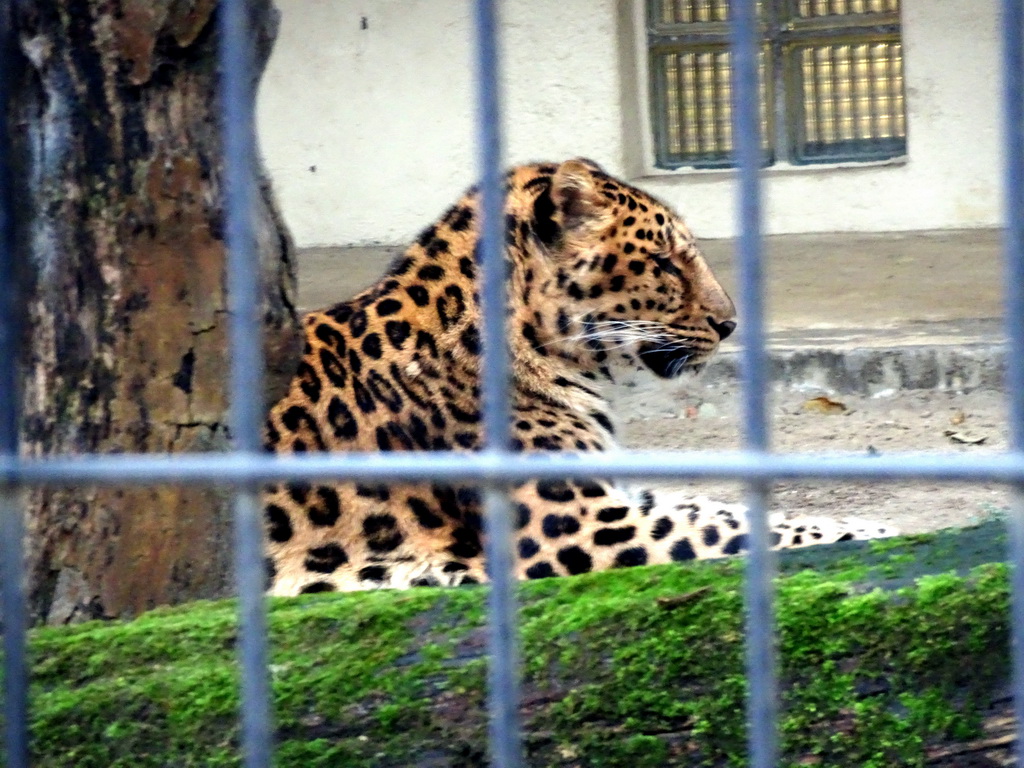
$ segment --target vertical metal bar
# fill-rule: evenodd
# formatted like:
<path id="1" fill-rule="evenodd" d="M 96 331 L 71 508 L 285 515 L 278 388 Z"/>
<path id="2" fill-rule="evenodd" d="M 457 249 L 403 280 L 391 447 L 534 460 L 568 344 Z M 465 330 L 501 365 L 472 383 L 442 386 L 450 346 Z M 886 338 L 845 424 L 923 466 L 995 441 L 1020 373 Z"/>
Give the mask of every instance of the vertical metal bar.
<path id="1" fill-rule="evenodd" d="M 231 352 L 230 392 L 232 437 L 237 451 L 254 454 L 260 450 L 263 397 L 263 358 L 259 316 L 261 272 L 254 234 L 255 170 L 254 100 L 255 96 L 254 48 L 255 38 L 251 25 L 250 8 L 246 0 L 223 0 L 219 9 L 220 59 L 222 86 L 225 204 Z M 242 745 L 245 768 L 269 768 L 272 756 L 262 542 L 262 527 L 258 487 L 239 488 L 234 501 L 235 575 L 239 597 Z"/>
<path id="2" fill-rule="evenodd" d="M 18 450 L 18 343 L 20 332 L 18 301 L 19 282 L 15 260 L 10 133 L 8 123 L 11 84 L 13 77 L 13 21 L 10 3 L 5 2 L 0 5 L 0 457 L 16 457 Z M 29 764 L 28 749 L 28 673 L 26 647 L 27 618 L 23 582 L 23 517 L 17 488 L 9 477 L 0 477 L 0 615 L 3 623 L 4 677 L 4 707 L 6 762 L 7 768 L 27 768 Z"/>
<path id="3" fill-rule="evenodd" d="M 1015 450 L 1024 450 L 1024 218 L 1021 214 L 1024 210 L 1024 0 L 1003 0 L 1004 89 L 1006 217 L 1005 241 L 1004 245 L 1006 278 L 1006 320 L 1009 343 L 1007 366 L 1007 383 L 1010 400 L 1011 444 Z"/>
<path id="4" fill-rule="evenodd" d="M 732 36 L 734 66 L 733 115 L 739 187 L 738 205 L 740 230 L 737 246 L 740 312 L 742 319 L 739 327 L 743 345 L 744 385 L 743 398 L 747 445 L 753 450 L 766 450 L 768 445 L 768 431 L 765 405 L 766 369 L 764 358 L 762 251 L 761 234 L 761 207 L 759 170 L 761 155 L 758 74 L 758 32 L 753 0 L 738 0 L 733 6 L 734 12 Z"/>
<path id="5" fill-rule="evenodd" d="M 1002 5 L 1005 195 L 1004 214 L 1006 218 L 1004 242 L 1006 297 L 1006 324 L 1009 343 L 1006 364 L 1006 380 L 1009 403 L 1011 450 L 1024 452 L 1024 218 L 1020 215 L 1024 208 L 1024 0 L 1003 0 Z M 1018 763 L 1024 756 L 1024 483 L 1012 486 L 1010 523 L 1011 533 L 1012 593 L 1011 616 L 1014 694 L 1018 733 L 1016 750 Z"/>
<path id="6" fill-rule="evenodd" d="M 868 72 L 868 82 L 870 121 L 870 135 L 875 148 L 880 151 L 882 147 L 880 121 L 880 96 L 876 74 L 876 59 L 877 43 L 868 46 L 867 62 Z"/>
<path id="7" fill-rule="evenodd" d="M 0 484 L 0 574 L 2 593 L 3 648 L 4 654 L 4 706 L 6 767 L 11 768 L 28 768 L 28 675 L 26 645 L 27 622 L 23 584 L 23 529 L 22 512 L 16 489 L 8 484 Z M 0 408 L 8 405 L 4 393 L 0 395 Z"/>
<path id="8" fill-rule="evenodd" d="M 482 181 L 481 185 L 482 325 L 483 355 L 481 376 L 483 416 L 487 451 L 503 454 L 510 447 L 509 360 L 505 330 L 505 311 L 507 303 L 501 152 L 498 43 L 496 4 L 494 0 L 475 0 L 478 107 L 478 135 Z M 486 537 L 485 546 L 490 581 L 488 650 L 490 657 L 488 680 L 488 703 L 490 718 L 490 747 L 493 764 L 498 768 L 516 768 L 523 764 L 518 712 L 519 700 L 519 669 L 509 501 L 506 488 L 491 486 L 484 489 Z"/>
<path id="9" fill-rule="evenodd" d="M 689 132 L 686 109 L 687 105 L 685 96 L 686 92 L 684 74 L 684 56 L 682 52 L 673 53 L 675 60 L 675 98 L 678 117 L 679 143 L 678 159 L 697 159 L 696 152 L 687 158 L 687 143 Z M 696 99 L 694 99 L 694 112 L 696 112 Z"/>
<path id="10" fill-rule="evenodd" d="M 813 84 L 814 118 L 816 127 L 815 131 L 816 143 L 819 147 L 824 144 L 825 128 L 823 91 L 819 66 L 820 48 L 809 46 L 806 50 L 810 62 L 811 74 Z M 806 157 L 810 154 L 810 142 L 808 141 L 799 151 L 801 156 Z"/>
<path id="11" fill-rule="evenodd" d="M 758 68 L 759 35 L 755 0 L 734 1 L 731 31 L 734 66 L 733 107 L 736 154 L 738 163 L 740 232 L 737 251 L 742 342 L 743 400 L 746 446 L 752 450 L 765 451 L 768 447 L 768 428 L 765 405 L 766 369 L 764 349 L 760 179 L 759 170 L 761 155 Z M 748 708 L 750 765 L 754 768 L 774 768 L 777 755 L 776 719 L 777 713 L 772 579 L 773 561 L 768 544 L 767 508 L 769 484 L 761 481 L 749 483 L 747 495 L 750 520 L 750 553 L 746 567 L 745 593 L 747 632 L 746 657 L 749 691 Z"/>
<path id="12" fill-rule="evenodd" d="M 725 110 L 722 103 L 721 62 L 721 56 L 719 51 L 712 51 L 710 67 L 712 80 L 711 79 L 712 93 L 711 99 L 712 109 L 712 137 L 711 141 L 713 154 L 720 157 L 723 151 L 723 124 Z"/>
<path id="13" fill-rule="evenodd" d="M 833 158 L 838 150 L 837 145 L 841 145 L 843 138 L 843 115 L 839 62 L 838 53 L 838 46 L 830 43 L 828 46 L 832 84 L 831 97 L 834 122 L 834 140 L 836 144 L 828 152 Z"/>
<path id="14" fill-rule="evenodd" d="M 850 104 L 852 124 L 852 134 L 851 141 L 855 144 L 860 140 L 860 126 L 862 113 L 858 89 L 857 74 L 857 43 L 851 41 L 848 46 Z M 848 150 L 847 154 L 852 154 L 854 150 Z"/>
<path id="15" fill-rule="evenodd" d="M 696 155 L 702 160 L 707 158 L 709 154 L 713 157 L 714 153 L 709 153 L 706 148 L 707 146 L 705 126 L 705 117 L 708 107 L 704 92 L 704 83 L 702 78 L 701 57 L 706 55 L 713 68 L 714 58 L 713 53 L 702 50 L 694 53 L 690 69 L 694 84 L 695 100 L 695 121 L 696 143 L 697 148 Z"/>
<path id="16" fill-rule="evenodd" d="M 773 142 L 771 150 L 774 162 L 792 163 L 792 156 L 790 134 L 796 135 L 796 126 L 793 124 L 796 111 L 790 108 L 791 88 L 786 76 L 788 62 L 785 56 L 787 47 L 784 35 L 789 18 L 777 3 L 769 3 L 764 10 L 769 40 L 765 70 L 768 80 L 765 90 L 770 102 L 766 106 L 766 112 L 769 134 Z"/>

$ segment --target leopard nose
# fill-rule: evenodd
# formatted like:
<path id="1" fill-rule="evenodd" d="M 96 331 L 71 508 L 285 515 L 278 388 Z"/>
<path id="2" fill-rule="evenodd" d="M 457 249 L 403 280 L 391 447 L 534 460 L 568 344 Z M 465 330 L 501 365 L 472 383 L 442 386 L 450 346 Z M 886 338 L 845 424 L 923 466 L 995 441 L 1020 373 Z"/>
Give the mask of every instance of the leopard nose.
<path id="1" fill-rule="evenodd" d="M 718 322 L 709 316 L 707 320 L 712 329 L 719 335 L 720 340 L 724 340 L 732 334 L 736 327 L 736 322 L 729 320 L 721 322 Z"/>

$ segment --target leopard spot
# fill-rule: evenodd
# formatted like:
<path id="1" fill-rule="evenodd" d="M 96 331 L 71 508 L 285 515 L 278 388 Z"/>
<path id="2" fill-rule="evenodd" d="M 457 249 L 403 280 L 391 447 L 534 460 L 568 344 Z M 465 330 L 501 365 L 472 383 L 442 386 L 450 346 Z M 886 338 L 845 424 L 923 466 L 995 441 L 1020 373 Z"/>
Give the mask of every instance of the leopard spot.
<path id="1" fill-rule="evenodd" d="M 353 314 L 349 320 L 350 335 L 351 334 L 353 338 L 359 338 L 366 331 L 367 325 L 367 315 L 362 309 Z"/>
<path id="2" fill-rule="evenodd" d="M 533 539 L 529 537 L 524 537 L 518 540 L 518 551 L 519 557 L 525 560 L 533 557 L 539 552 L 540 548 L 539 544 Z"/>
<path id="3" fill-rule="evenodd" d="M 669 554 L 672 561 L 677 562 L 687 561 L 696 559 L 696 554 L 688 538 L 683 538 L 676 542 L 671 548 Z"/>
<path id="4" fill-rule="evenodd" d="M 567 570 L 570 574 L 575 575 L 591 571 L 593 566 L 592 558 L 583 549 L 578 546 L 571 546 L 559 550 L 557 557 L 559 561 Z"/>
<path id="5" fill-rule="evenodd" d="M 584 480 L 582 481 L 576 481 L 576 484 L 583 497 L 588 498 L 598 498 L 607 495 L 604 487 L 598 483 Z"/>
<path id="6" fill-rule="evenodd" d="M 380 301 L 376 306 L 377 315 L 381 317 L 393 315 L 402 309 L 402 305 L 400 301 L 389 298 Z"/>
<path id="7" fill-rule="evenodd" d="M 429 293 L 426 288 L 420 285 L 413 285 L 406 288 L 406 292 L 417 306 L 422 307 L 426 306 L 429 302 Z"/>
<path id="8" fill-rule="evenodd" d="M 310 523 L 317 527 L 326 527 L 333 526 L 341 516 L 341 508 L 339 496 L 333 488 L 326 486 L 318 486 L 316 490 L 317 502 L 309 507 L 307 512 Z"/>
<path id="9" fill-rule="evenodd" d="M 334 542 L 325 545 L 309 549 L 304 565 L 307 570 L 325 574 L 332 573 L 340 567 L 348 562 L 348 558 L 343 548 Z"/>
<path id="10" fill-rule="evenodd" d="M 335 591 L 335 587 L 327 581 L 315 581 L 304 586 L 299 590 L 299 594 L 310 594 L 330 592 Z"/>
<path id="11" fill-rule="evenodd" d="M 370 498 L 385 502 L 390 499 L 390 491 L 388 487 L 383 485 L 369 485 L 357 484 L 355 488 L 357 496 L 365 498 Z"/>
<path id="12" fill-rule="evenodd" d="M 478 556 L 482 550 L 478 533 L 462 525 L 454 531 L 452 535 L 455 540 L 448 548 L 448 552 L 454 556 L 465 559 L 469 559 Z"/>
<path id="13" fill-rule="evenodd" d="M 541 528 L 544 535 L 550 538 L 555 538 L 565 535 L 570 535 L 579 531 L 580 527 L 579 521 L 575 518 L 569 515 L 548 514 L 542 519 Z"/>
<path id="14" fill-rule="evenodd" d="M 552 577 L 556 575 L 554 570 L 548 562 L 543 561 L 531 565 L 525 572 L 526 577 L 531 580 Z"/>
<path id="15" fill-rule="evenodd" d="M 335 395 L 330 400 L 327 412 L 327 419 L 335 437 L 344 440 L 353 440 L 358 434 L 358 425 L 350 409 Z"/>
<path id="16" fill-rule="evenodd" d="M 722 550 L 722 553 L 726 555 L 732 555 L 737 554 L 748 548 L 748 538 L 747 534 L 739 534 L 728 540 Z"/>
<path id="17" fill-rule="evenodd" d="M 391 412 L 397 414 L 402 410 L 404 403 L 401 395 L 395 387 L 377 371 L 373 370 L 366 376 L 366 384 L 369 389 L 376 400 L 383 403 Z"/>
<path id="18" fill-rule="evenodd" d="M 531 516 L 530 508 L 526 505 L 519 502 L 516 506 L 516 522 L 515 526 L 517 530 L 521 530 L 523 528 L 530 522 Z"/>
<path id="19" fill-rule="evenodd" d="M 319 359 L 322 367 L 332 385 L 339 388 L 345 387 L 347 380 L 347 372 L 340 361 L 337 356 L 325 348 L 321 348 L 319 352 Z M 316 399 L 312 401 L 315 402 L 319 399 L 319 391 Z M 319 384 L 317 388 L 319 390 Z"/>
<path id="20" fill-rule="evenodd" d="M 616 507 L 608 507 L 600 509 L 597 514 L 597 518 L 600 522 L 607 523 L 615 522 L 626 517 L 629 511 L 629 507 L 625 506 L 620 506 Z"/>
<path id="21" fill-rule="evenodd" d="M 461 207 L 456 210 L 449 224 L 452 230 L 458 232 L 463 231 L 469 228 L 473 219 L 473 210 L 467 207 Z"/>
<path id="22" fill-rule="evenodd" d="M 625 549 L 616 554 L 615 563 L 616 567 L 631 567 L 642 566 L 646 564 L 648 560 L 648 555 L 646 550 L 642 547 L 637 546 Z"/>
<path id="23" fill-rule="evenodd" d="M 407 500 L 409 506 L 421 527 L 428 529 L 436 529 L 444 526 L 444 520 L 432 510 L 430 506 L 426 502 L 419 498 L 411 495 Z"/>
<path id="24" fill-rule="evenodd" d="M 340 332 L 335 328 L 325 323 L 321 323 L 316 326 L 314 333 L 317 338 L 330 348 L 334 352 L 339 355 L 344 355 L 346 350 L 346 343 L 344 338 Z"/>
<path id="25" fill-rule="evenodd" d="M 365 581 L 370 581 L 379 583 L 385 581 L 388 576 L 388 571 L 386 567 L 378 565 L 362 567 L 358 575 L 360 580 Z"/>
<path id="26" fill-rule="evenodd" d="M 481 352 L 479 334 L 475 326 L 469 326 L 461 335 L 460 339 L 467 352 L 472 355 L 479 355 Z"/>
<path id="27" fill-rule="evenodd" d="M 435 264 L 429 264 L 422 267 L 417 273 L 418 278 L 425 281 L 435 281 L 439 280 L 444 276 L 445 272 L 444 268 Z"/>
<path id="28" fill-rule="evenodd" d="M 380 359 L 382 355 L 382 349 L 379 335 L 376 333 L 369 333 L 362 342 L 362 352 L 373 359 Z"/>
<path id="29" fill-rule="evenodd" d="M 304 396 L 313 404 L 318 403 L 322 393 L 322 384 L 320 379 L 316 372 L 310 364 L 303 360 L 299 365 L 296 376 Z"/>
<path id="30" fill-rule="evenodd" d="M 400 546 L 404 538 L 398 529 L 395 517 L 389 514 L 374 514 L 366 517 L 363 521 L 363 534 L 367 540 L 367 546 L 375 552 L 391 552 Z"/>
<path id="31" fill-rule="evenodd" d="M 548 501 L 563 503 L 575 500 L 575 494 L 572 490 L 565 482 L 561 481 L 544 480 L 537 482 L 536 487 L 537 493 L 539 497 Z"/>
<path id="32" fill-rule="evenodd" d="M 368 414 L 376 411 L 376 405 L 369 392 L 358 379 L 353 379 L 352 384 L 353 395 L 357 406 L 361 412 Z"/>
<path id="33" fill-rule="evenodd" d="M 596 531 L 593 536 L 594 544 L 598 546 L 610 546 L 626 542 L 631 540 L 635 537 L 636 531 L 636 526 L 624 526 L 616 528 L 603 528 Z"/>
<path id="34" fill-rule="evenodd" d="M 408 338 L 411 332 L 411 327 L 409 323 L 405 321 L 388 321 L 385 326 L 385 333 L 392 345 L 397 350 L 401 350 L 404 343 Z"/>
<path id="35" fill-rule="evenodd" d="M 663 539 L 670 534 L 674 527 L 673 521 L 668 517 L 660 517 L 655 523 L 651 531 L 651 536 L 653 540 L 658 541 Z"/>
<path id="36" fill-rule="evenodd" d="M 290 518 L 285 510 L 277 505 L 271 504 L 266 507 L 266 515 L 269 525 L 268 536 L 273 542 L 281 543 L 289 541 L 293 535 L 293 531 Z"/>

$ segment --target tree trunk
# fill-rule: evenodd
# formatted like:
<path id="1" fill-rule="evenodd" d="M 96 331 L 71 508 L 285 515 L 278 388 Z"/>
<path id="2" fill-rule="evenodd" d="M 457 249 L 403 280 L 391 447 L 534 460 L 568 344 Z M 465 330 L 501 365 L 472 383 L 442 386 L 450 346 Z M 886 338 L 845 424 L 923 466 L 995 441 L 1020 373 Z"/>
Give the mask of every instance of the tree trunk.
<path id="1" fill-rule="evenodd" d="M 16 4 L 15 19 L 23 61 L 13 88 L 16 175 L 19 185 L 18 247 L 26 271 L 22 439 L 24 453 L 32 456 L 95 453 L 217 451 L 227 448 L 227 312 L 217 60 L 216 0 L 56 0 Z M 159 488 L 32 490 L 27 496 L 29 596 L 33 618 L 53 623 L 133 614 L 156 605 L 224 594 L 230 581 L 230 513 L 225 492 L 196 488 Z M 267 401 L 281 393 L 298 355 L 292 247 L 261 169 L 261 190 L 256 217 L 264 286 L 263 307 L 268 368 Z M 253 0 L 249 5 L 258 39 L 258 69 L 262 71 L 276 32 L 277 12 L 270 0 Z"/>

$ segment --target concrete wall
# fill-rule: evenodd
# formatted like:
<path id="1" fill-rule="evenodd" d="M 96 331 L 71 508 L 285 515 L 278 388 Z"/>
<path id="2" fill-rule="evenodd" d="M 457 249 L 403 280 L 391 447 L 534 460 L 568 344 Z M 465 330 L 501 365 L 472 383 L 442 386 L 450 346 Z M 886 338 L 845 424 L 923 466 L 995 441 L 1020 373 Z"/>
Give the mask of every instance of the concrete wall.
<path id="1" fill-rule="evenodd" d="M 277 0 L 283 15 L 281 33 L 261 88 L 259 122 L 262 147 L 289 225 L 301 246 L 404 242 L 441 212 L 476 176 L 470 4 L 462 0 Z M 775 233 L 988 227 L 999 223 L 999 83 L 996 0 L 903 0 L 910 158 L 900 165 L 847 168 L 771 169 L 766 174 L 766 230 Z M 734 179 L 729 171 L 659 173 L 650 166 L 644 106 L 642 32 L 638 0 L 518 0 L 503 4 L 505 136 L 508 163 L 585 155 L 658 195 L 682 212 L 700 236 L 725 237 L 734 233 Z"/>

